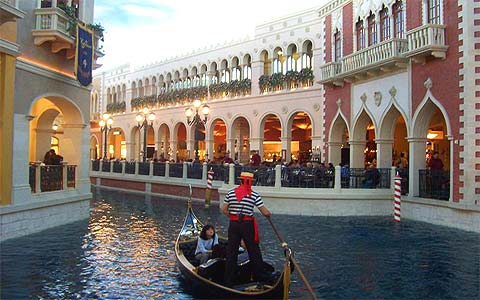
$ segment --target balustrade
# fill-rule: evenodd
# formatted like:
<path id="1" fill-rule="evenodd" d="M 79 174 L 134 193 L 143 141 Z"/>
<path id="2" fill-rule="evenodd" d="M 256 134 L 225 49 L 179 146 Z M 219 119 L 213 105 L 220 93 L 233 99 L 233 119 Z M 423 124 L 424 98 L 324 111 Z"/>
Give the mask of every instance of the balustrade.
<path id="1" fill-rule="evenodd" d="M 445 43 L 445 26 L 436 24 L 426 24 L 426 25 L 416 28 L 407 32 L 408 47 L 408 51 L 407 56 L 424 55 L 430 53 L 435 57 L 441 58 L 445 58 L 445 53 L 448 48 Z"/>
<path id="2" fill-rule="evenodd" d="M 71 189 L 75 189 L 76 185 L 76 165 L 68 165 L 65 161 L 63 165 L 44 165 L 39 162 L 30 164 L 29 169 L 29 184 L 31 188 L 31 192 L 34 193 L 46 192 L 64 190 Z M 92 162 L 92 167 L 95 166 Z"/>
<path id="3" fill-rule="evenodd" d="M 341 68 L 342 64 L 339 62 L 331 62 L 321 66 L 322 81 L 323 81 L 334 78 L 339 74 L 341 73 L 342 67 Z"/>

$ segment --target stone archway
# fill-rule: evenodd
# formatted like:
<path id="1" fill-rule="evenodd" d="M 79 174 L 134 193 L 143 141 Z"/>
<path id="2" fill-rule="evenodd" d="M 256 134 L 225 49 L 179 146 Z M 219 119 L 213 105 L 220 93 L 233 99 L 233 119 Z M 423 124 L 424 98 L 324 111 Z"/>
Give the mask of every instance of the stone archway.
<path id="1" fill-rule="evenodd" d="M 260 139 L 259 144 L 260 145 L 259 154 L 263 161 L 268 161 L 272 162 L 281 158 L 286 159 L 282 155 L 282 138 L 281 140 L 282 128 L 281 120 L 276 114 L 269 114 L 265 115 L 261 122 L 259 135 Z"/>
<path id="2" fill-rule="evenodd" d="M 364 108 L 356 120 L 355 124 L 352 130 L 352 137 L 349 142 L 350 144 L 350 160 L 352 168 L 364 168 L 367 163 L 371 163 L 376 161 L 376 148 L 375 137 L 377 136 L 376 131 L 376 127 L 373 122 L 371 117 Z"/>
<path id="3" fill-rule="evenodd" d="M 232 124 L 232 127 L 229 144 L 230 144 L 230 149 L 232 149 L 233 154 L 231 155 L 233 159 L 238 161 L 243 164 L 248 164 L 250 160 L 250 125 L 248 121 L 245 117 L 240 117 L 236 118 Z"/>
<path id="4" fill-rule="evenodd" d="M 451 168 L 453 159 L 451 152 L 453 141 L 451 137 L 451 129 L 447 113 L 443 106 L 427 91 L 427 95 L 419 106 L 413 117 L 412 128 L 412 135 L 409 139 L 409 146 L 410 162 L 409 169 L 410 175 L 409 188 L 413 196 L 446 200 L 452 199 L 452 189 L 450 186 L 452 182 L 453 176 Z M 430 176 L 429 161 L 435 152 L 438 152 L 440 158 L 443 164 L 442 175 L 432 180 Z"/>
<path id="5" fill-rule="evenodd" d="M 209 140 L 213 143 L 211 151 L 208 152 L 212 154 L 208 157 L 212 160 L 218 162 L 222 161 L 223 157 L 224 157 L 227 150 L 227 130 L 225 122 L 221 119 L 216 119 L 212 121 L 210 128 L 211 128 L 208 140 Z"/>
<path id="6" fill-rule="evenodd" d="M 313 125 L 312 120 L 308 113 L 303 111 L 299 111 L 292 114 L 288 121 L 286 129 L 287 132 L 286 137 L 287 149 L 286 153 L 287 157 L 286 156 L 287 161 L 294 160 L 298 160 L 300 163 L 308 161 L 311 159 L 312 140 L 312 131 Z"/>
<path id="7" fill-rule="evenodd" d="M 91 160 L 95 160 L 99 158 L 100 156 L 100 145 L 98 139 L 96 135 L 92 135 L 90 139 L 90 158 Z"/>
<path id="8" fill-rule="evenodd" d="M 343 115 L 337 114 L 335 119 L 330 128 L 328 147 L 328 161 L 335 165 L 341 164 L 344 165 L 350 165 L 350 158 L 349 137 L 350 136 L 348 126 L 346 121 Z"/>
<path id="9" fill-rule="evenodd" d="M 109 132 L 107 138 L 107 153 L 109 158 L 121 159 L 125 159 L 127 154 L 126 147 L 126 143 L 125 134 L 124 132 L 121 128 L 117 127 L 116 128 L 112 128 Z"/>
<path id="10" fill-rule="evenodd" d="M 167 160 L 171 158 L 171 154 L 170 137 L 170 130 L 167 124 L 166 125 L 165 123 L 160 125 L 158 135 L 159 145 L 157 145 L 158 152 L 159 158 L 160 160 L 167 159 Z"/>

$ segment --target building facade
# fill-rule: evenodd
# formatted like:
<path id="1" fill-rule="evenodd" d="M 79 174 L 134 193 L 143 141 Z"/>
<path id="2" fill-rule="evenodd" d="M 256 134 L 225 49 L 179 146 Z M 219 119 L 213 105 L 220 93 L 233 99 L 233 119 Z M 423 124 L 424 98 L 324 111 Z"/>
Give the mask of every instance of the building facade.
<path id="1" fill-rule="evenodd" d="M 2 125 L 0 129 L 2 144 L 1 174 L 2 186 L 0 214 L 2 231 L 2 240 L 37 231 L 53 226 L 88 217 L 89 198 L 91 199 L 88 164 L 89 160 L 88 148 L 90 131 L 89 122 L 90 88 L 81 86 L 74 77 L 74 59 L 76 47 L 75 39 L 77 22 L 91 24 L 93 20 L 93 0 L 45 1 L 33 1 L 1 0 L 0 4 L 1 22 L 0 38 L 1 48 L 1 101 Z M 45 160 L 46 154 L 51 149 L 55 149 L 59 165 L 51 165 Z M 103 55 L 97 42 L 96 57 Z"/>
<path id="2" fill-rule="evenodd" d="M 479 231 L 480 196 L 480 130 L 477 65 L 478 61 L 478 20 L 479 2 L 456 0 L 334 0 L 319 8 L 303 11 L 257 26 L 254 38 L 199 50 L 135 69 L 127 65 L 96 75 L 91 97 L 92 131 L 90 139 L 91 158 L 172 161 L 201 160 L 222 163 L 229 157 L 240 164 L 247 165 L 254 150 L 267 164 L 275 161 L 322 162 L 351 167 L 350 176 L 367 173 L 371 167 L 386 170 L 394 166 L 401 177 L 403 199 L 408 204 L 401 209 L 410 218 Z M 314 202 L 315 192 L 304 190 L 306 209 L 287 202 L 298 190 L 285 189 L 283 183 L 275 183 L 281 190 L 265 188 L 264 194 L 274 200 L 270 205 L 283 212 L 311 213 L 310 207 L 327 208 L 328 215 L 349 215 L 352 210 L 339 211 L 343 205 L 319 195 Z M 370 214 L 364 210 L 368 193 L 360 194 L 348 182 L 336 185 L 331 195 L 338 195 L 339 200 L 350 199 L 359 212 Z M 390 214 L 388 196 L 380 207 L 371 208 L 372 212 Z M 93 177 L 119 180 L 121 174 L 108 174 L 95 173 Z M 111 126 L 99 126 L 103 113 L 107 113 L 104 119 L 114 118 Z M 130 179 L 140 183 L 141 177 Z M 138 188 L 148 193 L 150 188 Z M 197 113 L 197 122 L 191 122 Z"/>

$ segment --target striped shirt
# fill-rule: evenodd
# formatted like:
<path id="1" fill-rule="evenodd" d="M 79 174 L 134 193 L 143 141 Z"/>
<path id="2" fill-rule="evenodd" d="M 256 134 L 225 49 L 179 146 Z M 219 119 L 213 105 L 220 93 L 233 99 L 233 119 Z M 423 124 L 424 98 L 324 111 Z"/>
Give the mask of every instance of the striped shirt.
<path id="1" fill-rule="evenodd" d="M 230 189 L 224 198 L 224 203 L 229 205 L 228 207 L 229 213 L 235 215 L 242 214 L 246 216 L 253 216 L 253 210 L 256 205 L 259 208 L 264 206 L 264 204 L 259 193 L 252 191 L 251 196 L 245 196 L 242 201 L 238 201 L 235 194 L 235 189 Z"/>

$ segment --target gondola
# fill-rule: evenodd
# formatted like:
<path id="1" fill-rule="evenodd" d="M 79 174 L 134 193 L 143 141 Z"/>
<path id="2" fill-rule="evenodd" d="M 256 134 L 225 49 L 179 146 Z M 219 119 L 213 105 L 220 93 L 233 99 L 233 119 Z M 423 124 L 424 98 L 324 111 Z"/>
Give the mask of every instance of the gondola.
<path id="1" fill-rule="evenodd" d="M 221 258 L 210 259 L 206 264 L 199 265 L 194 256 L 198 236 L 202 228 L 203 224 L 195 215 L 192 208 L 191 201 L 188 201 L 187 213 L 182 227 L 175 244 L 175 253 L 178 266 L 184 278 L 188 282 L 195 297 L 204 298 L 229 299 L 281 299 L 288 295 L 288 290 L 290 282 L 290 261 L 287 257 L 291 256 L 291 251 L 285 251 L 285 258 L 283 259 L 284 271 L 275 273 L 272 265 L 265 263 L 264 269 L 275 274 L 269 282 L 259 282 L 251 280 L 248 262 L 239 265 L 236 280 L 233 286 L 228 287 L 223 284 L 223 279 L 225 267 L 225 259 Z M 226 245 L 227 239 L 219 234 L 219 244 Z"/>

